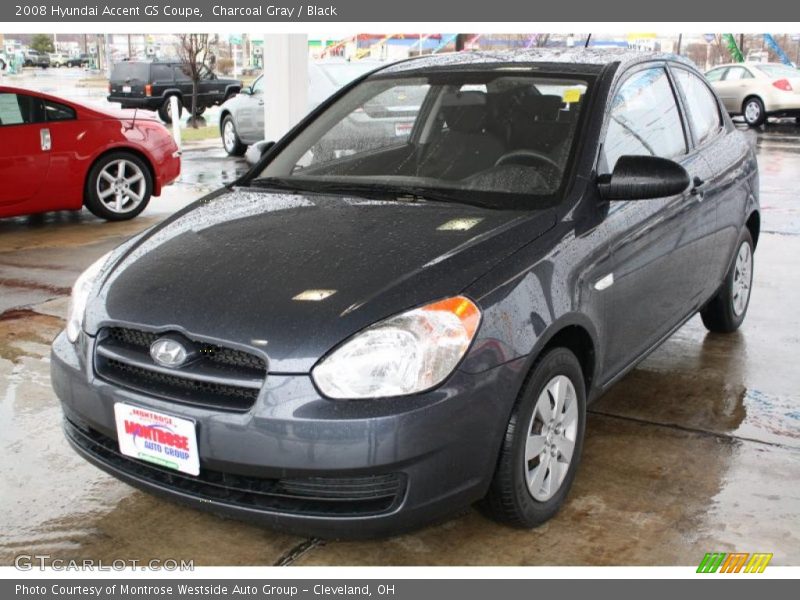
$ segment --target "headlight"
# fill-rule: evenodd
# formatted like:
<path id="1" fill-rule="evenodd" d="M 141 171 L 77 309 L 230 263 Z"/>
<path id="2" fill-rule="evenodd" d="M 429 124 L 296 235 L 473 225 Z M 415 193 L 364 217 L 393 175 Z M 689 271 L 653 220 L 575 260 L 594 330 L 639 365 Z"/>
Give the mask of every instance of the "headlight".
<path id="1" fill-rule="evenodd" d="M 101 271 L 111 254 L 111 251 L 103 256 L 86 269 L 78 278 L 73 286 L 68 309 L 66 330 L 67 336 L 70 342 L 75 343 L 77 340 L 83 325 L 84 315 L 88 299 L 96 278 Z"/>
<path id="2" fill-rule="evenodd" d="M 427 390 L 441 383 L 455 368 L 468 349 L 479 325 L 481 311 L 469 298 L 457 296 L 416 308 L 379 322 L 357 334 L 320 362 L 312 371 L 312 376 L 320 391 L 327 397 L 338 399 L 357 399 L 407 395 Z"/>

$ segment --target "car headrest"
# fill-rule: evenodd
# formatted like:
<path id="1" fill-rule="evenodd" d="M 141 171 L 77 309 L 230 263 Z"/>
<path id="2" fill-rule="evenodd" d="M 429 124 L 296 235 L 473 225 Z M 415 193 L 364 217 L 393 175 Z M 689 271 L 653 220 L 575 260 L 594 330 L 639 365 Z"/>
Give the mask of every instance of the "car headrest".
<path id="1" fill-rule="evenodd" d="M 480 91 L 465 91 L 446 94 L 442 100 L 442 112 L 449 130 L 464 133 L 476 133 L 481 131 L 486 125 L 488 113 L 486 94 Z"/>
<path id="2" fill-rule="evenodd" d="M 554 95 L 529 95 L 524 98 L 521 108 L 526 112 L 528 116 L 532 116 L 539 121 L 554 121 L 558 119 L 558 115 L 562 105 L 562 100 L 560 96 Z"/>

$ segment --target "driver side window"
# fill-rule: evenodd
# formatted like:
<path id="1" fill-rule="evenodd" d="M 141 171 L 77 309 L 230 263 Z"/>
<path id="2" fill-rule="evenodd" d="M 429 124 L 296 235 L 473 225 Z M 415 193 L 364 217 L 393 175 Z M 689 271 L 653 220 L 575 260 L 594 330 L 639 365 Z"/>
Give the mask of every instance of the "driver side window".
<path id="1" fill-rule="evenodd" d="M 684 132 L 674 94 L 665 69 L 660 67 L 642 70 L 629 77 L 617 91 L 612 101 L 605 141 L 603 145 L 603 150 L 606 172 L 611 172 L 619 157 L 625 155 L 644 155 L 673 159 L 687 153 L 687 146 Z"/>
<path id="2" fill-rule="evenodd" d="M 0 94 L 0 126 L 21 125 L 37 123 L 45 121 L 44 110 L 42 101 L 38 98 L 22 94 L 8 93 L 4 92 Z"/>

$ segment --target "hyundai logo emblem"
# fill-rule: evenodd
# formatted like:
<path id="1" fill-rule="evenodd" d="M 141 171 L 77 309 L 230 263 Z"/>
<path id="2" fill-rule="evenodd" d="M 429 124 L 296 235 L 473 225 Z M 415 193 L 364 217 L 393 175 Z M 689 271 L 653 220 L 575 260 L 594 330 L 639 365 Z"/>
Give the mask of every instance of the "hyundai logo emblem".
<path id="1" fill-rule="evenodd" d="M 186 347 L 178 341 L 167 337 L 163 337 L 156 340 L 150 347 L 150 354 L 155 363 L 164 367 L 175 368 L 179 367 L 186 362 L 189 354 Z"/>

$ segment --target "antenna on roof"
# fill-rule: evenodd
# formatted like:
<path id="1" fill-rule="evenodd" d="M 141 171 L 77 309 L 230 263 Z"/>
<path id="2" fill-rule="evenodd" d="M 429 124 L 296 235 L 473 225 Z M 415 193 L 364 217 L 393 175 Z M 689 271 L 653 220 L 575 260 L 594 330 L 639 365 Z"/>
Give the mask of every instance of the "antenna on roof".
<path id="1" fill-rule="evenodd" d="M 584 48 L 588 48 L 592 35 L 593 34 L 589 33 L 585 43 L 584 46 Z"/>

